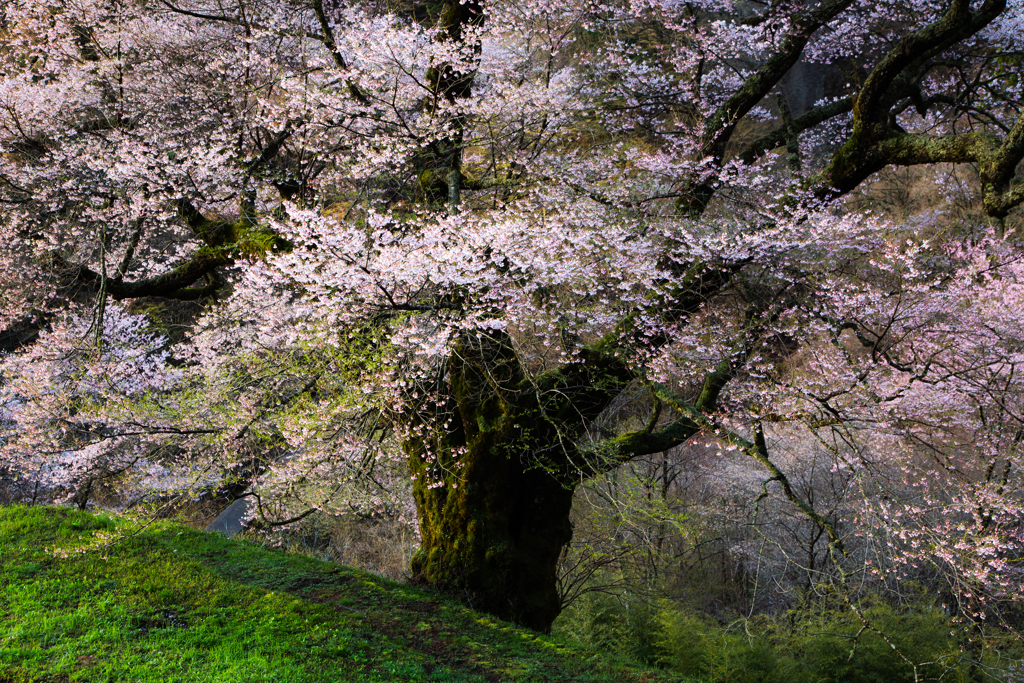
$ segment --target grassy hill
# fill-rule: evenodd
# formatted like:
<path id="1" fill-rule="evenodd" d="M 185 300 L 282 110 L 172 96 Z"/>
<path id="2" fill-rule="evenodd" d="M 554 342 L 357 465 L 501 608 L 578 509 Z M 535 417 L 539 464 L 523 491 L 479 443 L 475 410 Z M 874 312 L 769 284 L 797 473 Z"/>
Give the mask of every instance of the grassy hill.
<path id="1" fill-rule="evenodd" d="M 251 544 L 161 521 L 144 527 L 135 522 L 60 508 L 0 507 L 0 683 L 87 681 L 242 682 L 419 681 L 458 682 L 480 681 L 655 682 L 681 679 L 606 658 L 557 638 L 542 636 L 472 611 L 436 595 L 311 558 L 270 551 Z"/>

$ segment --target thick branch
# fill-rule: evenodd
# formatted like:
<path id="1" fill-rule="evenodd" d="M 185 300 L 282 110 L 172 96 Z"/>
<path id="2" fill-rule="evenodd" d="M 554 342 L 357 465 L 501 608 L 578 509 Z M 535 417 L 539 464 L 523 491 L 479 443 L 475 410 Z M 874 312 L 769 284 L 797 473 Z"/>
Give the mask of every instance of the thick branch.
<path id="1" fill-rule="evenodd" d="M 1018 117 L 998 149 L 992 153 L 982 170 L 982 174 L 992 183 L 998 185 L 1006 185 L 1013 179 L 1016 168 L 1024 157 L 1024 111 Z"/>
<path id="2" fill-rule="evenodd" d="M 192 232 L 198 236 L 205 231 L 206 226 L 211 222 L 201 213 L 189 199 L 185 198 L 181 198 L 175 202 L 175 208 L 178 214 L 185 222 Z"/>
<path id="3" fill-rule="evenodd" d="M 1024 203 L 1024 183 L 1021 183 L 1004 193 L 991 197 L 986 193 L 984 200 L 986 211 L 989 215 L 995 218 L 1003 218 L 1015 207 Z"/>
<path id="4" fill-rule="evenodd" d="M 581 349 L 576 361 L 540 375 L 525 389 L 537 391 L 543 413 L 546 419 L 557 422 L 571 432 L 577 432 L 598 417 L 610 403 L 636 376 L 620 356 L 600 346 Z"/>
<path id="5" fill-rule="evenodd" d="M 169 298 L 194 298 L 194 291 L 187 289 L 189 285 L 210 274 L 217 268 L 232 262 L 228 250 L 205 247 L 197 251 L 189 261 L 164 274 L 132 282 L 108 279 L 105 284 L 107 294 L 116 300 L 149 296 L 159 296 Z M 84 266 L 78 266 L 73 268 L 76 278 L 98 288 L 102 279 L 101 274 Z"/>
<path id="6" fill-rule="evenodd" d="M 141 118 L 141 114 L 131 117 L 109 117 L 100 115 L 95 118 L 82 120 L 74 124 L 75 130 L 80 133 L 91 133 L 115 130 L 132 130 Z"/>
<path id="7" fill-rule="evenodd" d="M 1024 157 L 1024 113 L 1022 111 L 999 147 L 981 163 L 981 177 L 984 207 L 987 213 L 996 218 L 1002 218 L 1014 207 L 1024 202 L 1024 182 L 1019 182 L 1015 187 L 1011 187 L 1016 168 Z"/>
<path id="8" fill-rule="evenodd" d="M 313 8 L 323 33 L 322 43 L 331 55 L 336 66 L 341 70 L 347 72 L 349 68 L 347 63 L 337 47 L 333 29 L 325 13 L 322 0 L 313 0 Z M 346 84 L 352 97 L 362 105 L 369 105 L 369 98 L 352 79 L 347 79 Z"/>
<path id="9" fill-rule="evenodd" d="M 854 107 L 854 119 L 864 125 L 887 125 L 888 113 L 899 94 L 890 92 L 897 79 L 915 65 L 919 65 L 978 32 L 996 18 L 1005 8 L 1006 0 L 988 0 L 975 12 L 970 12 L 970 0 L 953 0 L 945 14 L 937 21 L 905 36 L 875 66 L 858 94 Z"/>
<path id="10" fill-rule="evenodd" d="M 588 478 L 607 472 L 638 457 L 665 452 L 684 443 L 702 430 L 699 424 L 686 414 L 659 429 L 645 429 L 622 434 L 607 442 L 602 443 L 595 449 L 581 455 L 582 468 L 577 476 Z"/>
<path id="11" fill-rule="evenodd" d="M 939 20 L 905 36 L 874 67 L 857 96 L 853 105 L 854 127 L 852 135 L 832 159 L 815 192 L 821 198 L 838 197 L 854 189 L 869 176 L 889 165 L 910 165 L 945 162 L 978 162 L 984 166 L 998 156 L 997 174 L 1008 181 L 1006 167 L 1020 150 L 1019 138 L 1008 134 L 1005 153 L 995 137 L 987 132 L 933 137 L 907 134 L 894 125 L 893 109 L 906 94 L 912 97 L 918 86 L 912 81 L 928 60 L 983 29 L 1005 9 L 1005 0 L 988 0 L 975 12 L 971 12 L 969 0 L 952 0 L 948 9 Z M 1002 190 L 994 190 L 994 194 L 1005 192 L 1005 181 Z M 990 201 L 985 207 L 992 213 Z"/>
<path id="12" fill-rule="evenodd" d="M 707 132 L 714 140 L 714 153 L 716 158 L 721 159 L 736 124 L 744 116 L 767 95 L 799 59 L 808 41 L 815 32 L 850 6 L 854 0 L 833 0 L 824 2 L 805 17 L 796 19 L 794 31 L 784 39 L 778 51 L 727 100 L 712 116 L 708 123 Z"/>
<path id="13" fill-rule="evenodd" d="M 219 248 L 227 245 L 237 240 L 238 226 L 232 221 L 209 219 L 201 213 L 188 198 L 180 198 L 175 203 L 175 207 L 179 216 L 183 219 L 194 235 L 200 239 L 210 247 Z"/>
<path id="14" fill-rule="evenodd" d="M 113 279 L 120 282 L 130 266 L 136 250 L 141 239 L 144 227 L 144 218 L 141 217 L 136 220 L 136 227 L 130 239 L 124 256 L 117 270 Z"/>
<path id="15" fill-rule="evenodd" d="M 1010 186 L 1015 168 L 1024 156 L 1024 124 L 1020 118 L 1002 142 L 994 134 L 984 131 L 956 135 L 934 136 L 919 134 L 903 134 L 891 135 L 873 144 L 860 146 L 853 138 L 836 154 L 825 173 L 826 182 L 817 186 L 816 195 L 824 198 L 840 196 L 851 191 L 871 175 L 890 165 L 907 166 L 940 163 L 977 163 L 980 167 L 984 206 L 987 214 L 996 218 L 1004 217 L 1014 207 L 1024 202 L 1024 185 Z"/>
<path id="16" fill-rule="evenodd" d="M 724 103 L 716 111 L 706 123 L 705 143 L 709 154 L 717 163 L 722 160 L 737 124 L 751 109 L 764 99 L 785 75 L 799 60 L 804 48 L 814 33 L 853 4 L 854 0 L 826 0 L 806 15 L 795 19 L 793 32 L 784 39 L 777 52 L 766 61 L 756 73 L 749 77 L 739 89 Z M 680 210 L 692 216 L 698 216 L 703 212 L 715 191 L 714 185 L 705 182 L 693 188 L 677 203 Z"/>
<path id="17" fill-rule="evenodd" d="M 269 141 L 267 145 L 261 150 L 260 154 L 251 161 L 248 168 L 249 172 L 253 173 L 261 166 L 275 158 L 280 152 L 282 146 L 294 133 L 295 129 L 302 126 L 304 121 L 300 119 L 294 122 L 290 121 L 286 127 Z"/>

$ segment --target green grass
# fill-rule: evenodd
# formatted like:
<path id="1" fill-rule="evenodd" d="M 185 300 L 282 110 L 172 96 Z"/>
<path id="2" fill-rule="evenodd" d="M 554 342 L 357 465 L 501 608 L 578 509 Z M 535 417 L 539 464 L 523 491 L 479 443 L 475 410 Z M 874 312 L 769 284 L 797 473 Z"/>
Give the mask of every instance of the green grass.
<path id="1" fill-rule="evenodd" d="M 681 679 L 594 654 L 561 638 L 541 636 L 467 609 L 433 594 L 315 559 L 267 550 L 254 545 L 160 521 L 145 528 L 128 520 L 58 508 L 0 507 L 0 683 L 87 681 L 287 682 L 372 681 L 484 681 L 655 682 Z"/>

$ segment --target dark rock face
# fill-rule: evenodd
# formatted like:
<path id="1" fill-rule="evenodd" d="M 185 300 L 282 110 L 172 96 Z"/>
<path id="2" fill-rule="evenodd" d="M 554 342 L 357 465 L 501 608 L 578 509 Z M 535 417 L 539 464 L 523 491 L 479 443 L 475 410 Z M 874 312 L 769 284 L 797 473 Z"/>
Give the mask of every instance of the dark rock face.
<path id="1" fill-rule="evenodd" d="M 802 61 L 795 64 L 781 81 L 781 88 L 787 104 L 794 117 L 799 117 L 811 110 L 816 103 L 826 98 L 839 97 L 846 94 L 846 85 L 850 79 L 850 65 L 838 64 L 826 64 Z"/>
<path id="2" fill-rule="evenodd" d="M 786 105 L 794 119 L 801 117 L 825 101 L 838 99 L 849 94 L 851 81 L 855 79 L 857 70 L 854 64 L 844 61 L 827 64 L 815 62 L 801 61 L 793 65 L 780 82 L 779 86 Z M 836 151 L 835 140 L 830 136 L 818 136 L 813 140 L 805 140 L 805 152 L 810 156 L 804 160 L 815 166 L 827 159 Z"/>
<path id="3" fill-rule="evenodd" d="M 248 500 L 244 498 L 235 501 L 221 512 L 216 519 L 206 527 L 206 531 L 221 533 L 229 537 L 233 537 L 242 531 L 244 527 L 243 523 L 243 519 L 248 509 Z"/>

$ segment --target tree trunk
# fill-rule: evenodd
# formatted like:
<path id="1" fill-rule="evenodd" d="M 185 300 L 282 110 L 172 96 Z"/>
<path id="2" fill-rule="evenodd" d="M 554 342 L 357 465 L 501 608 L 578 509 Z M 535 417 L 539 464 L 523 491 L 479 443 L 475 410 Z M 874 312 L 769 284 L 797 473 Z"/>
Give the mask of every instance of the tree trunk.
<path id="1" fill-rule="evenodd" d="M 462 458 L 461 486 L 431 486 L 417 479 L 415 491 L 423 545 L 411 563 L 415 579 L 456 595 L 469 606 L 541 632 L 548 632 L 562 607 L 556 584 L 557 564 L 563 548 L 571 539 L 572 529 L 569 519 L 573 491 L 542 470 L 524 468 L 517 455 L 498 431 L 478 434 Z"/>
<path id="2" fill-rule="evenodd" d="M 548 632 L 561 607 L 556 585 L 557 564 L 563 548 L 571 539 L 572 529 L 569 519 L 573 490 L 555 464 L 562 459 L 541 452 L 559 449 L 558 435 L 549 420 L 541 419 L 535 392 L 525 378 L 507 338 L 500 335 L 461 342 L 448 365 L 448 394 L 428 423 L 449 425 L 443 430 L 406 440 L 406 448 L 414 478 L 414 495 L 418 511 L 422 544 L 412 563 L 414 579 L 454 594 L 470 606 L 542 632 Z"/>

